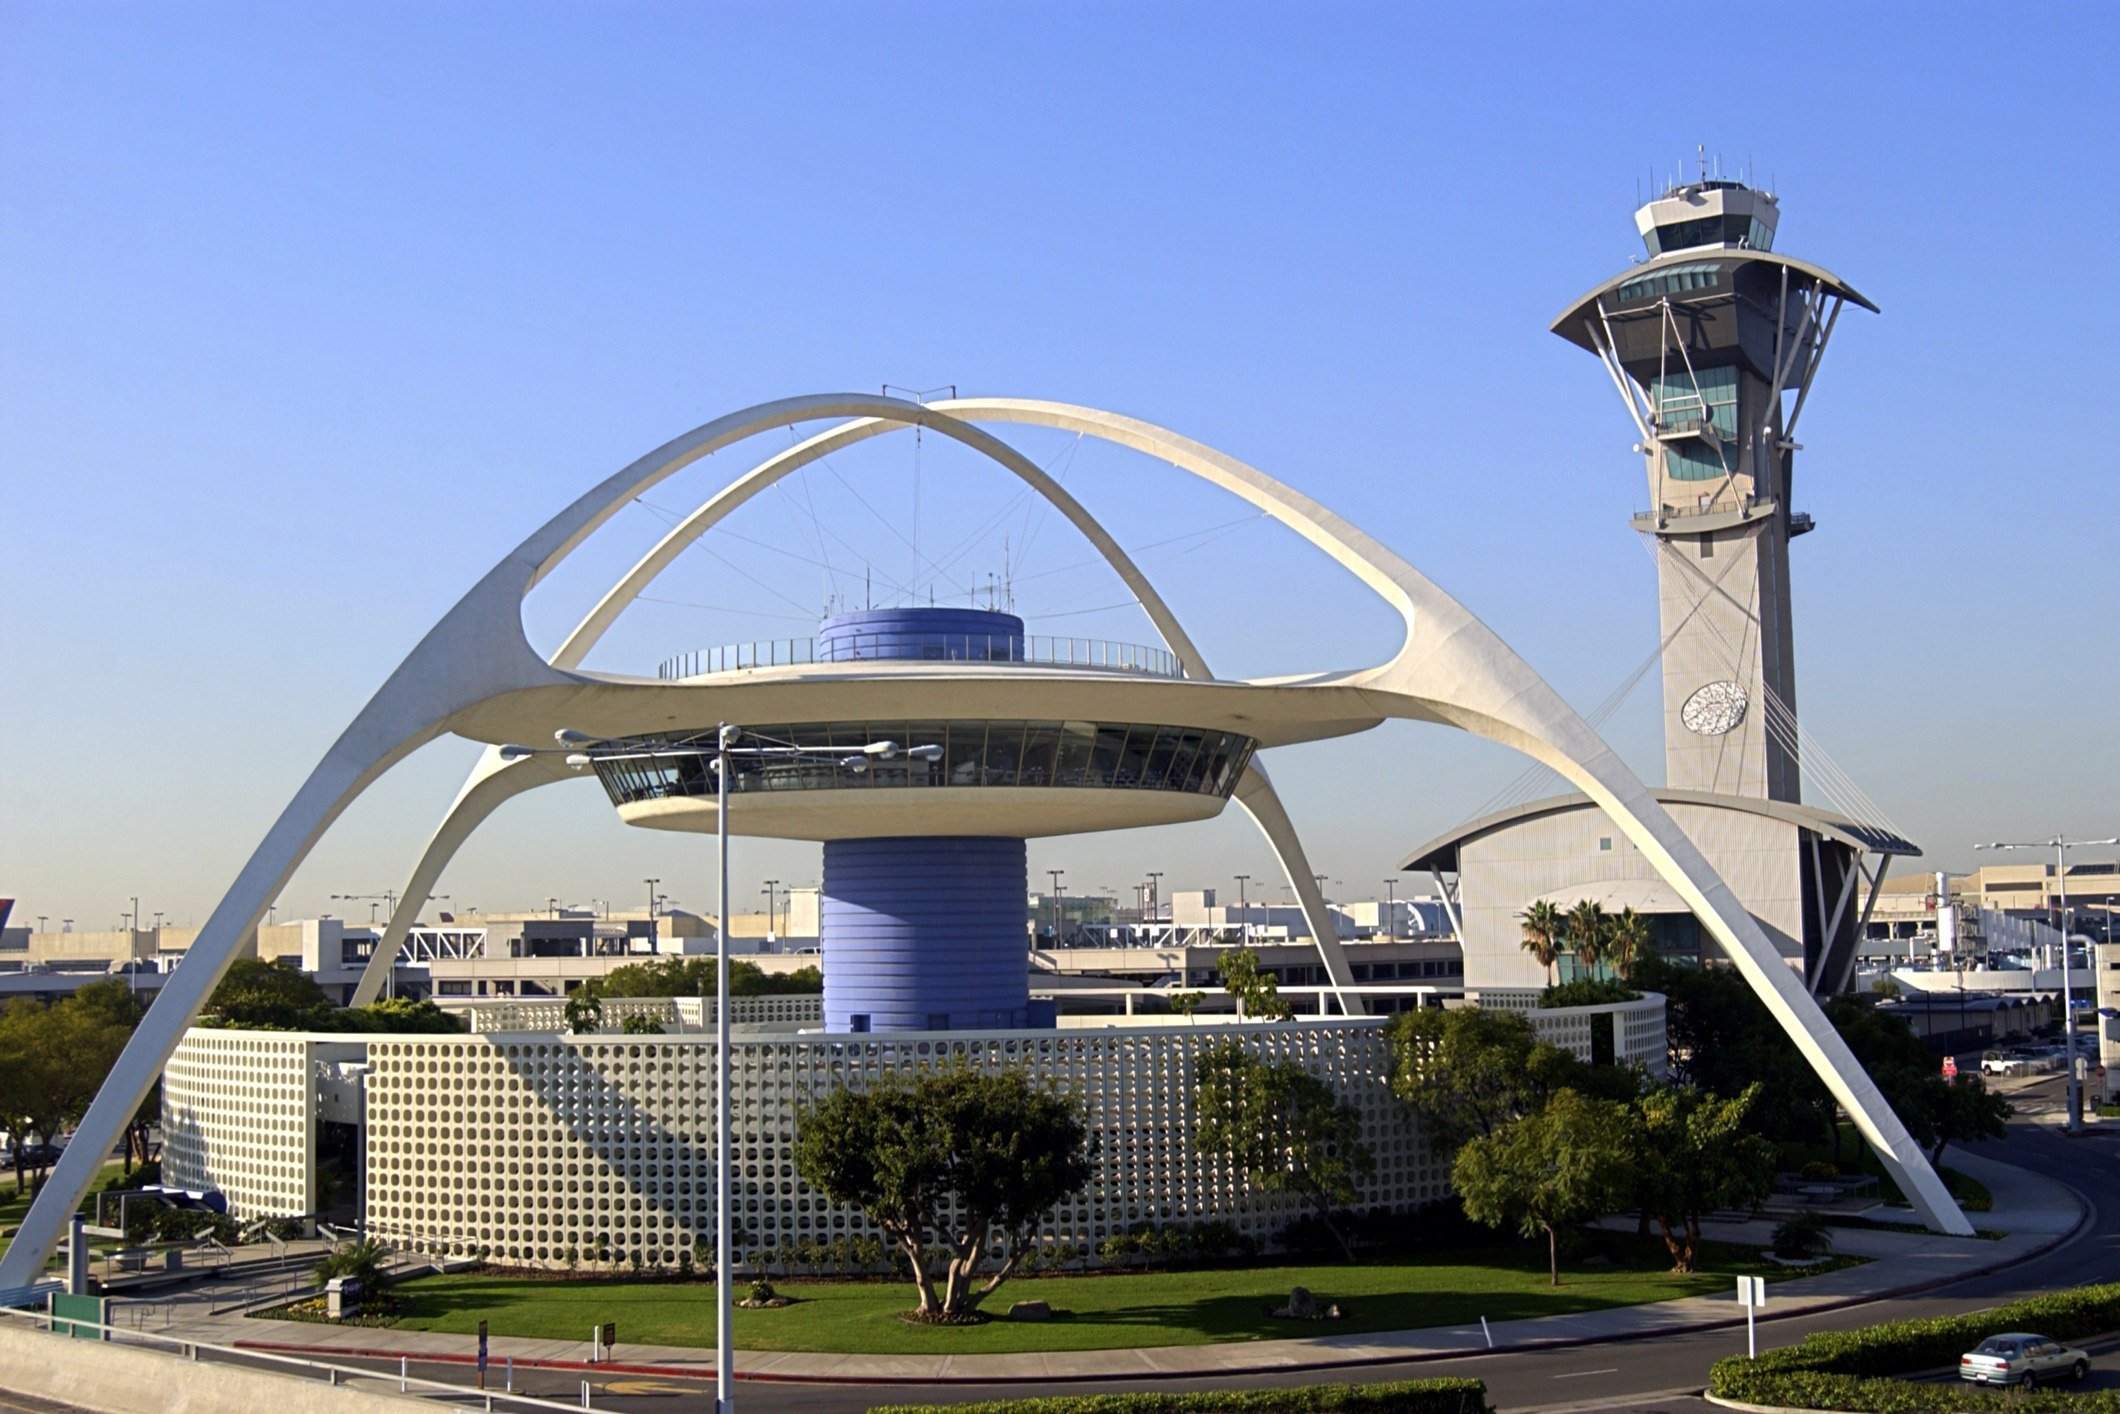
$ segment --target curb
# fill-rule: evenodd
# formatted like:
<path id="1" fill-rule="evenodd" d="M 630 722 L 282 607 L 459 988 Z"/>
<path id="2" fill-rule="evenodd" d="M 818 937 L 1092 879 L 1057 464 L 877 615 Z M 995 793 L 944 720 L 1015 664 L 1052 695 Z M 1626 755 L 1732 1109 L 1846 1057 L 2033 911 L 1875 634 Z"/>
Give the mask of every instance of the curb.
<path id="1" fill-rule="evenodd" d="M 1211 1370 L 1160 1370 L 984 1376 L 977 1374 L 919 1375 L 806 1374 L 737 1371 L 735 1378 L 745 1382 L 865 1386 L 928 1385 L 940 1382 L 985 1385 L 1065 1384 L 1136 1380 L 1203 1379 L 1301 1373 L 1432 1362 L 1630 1342 L 1728 1329 L 1745 1324 L 1740 1316 L 1610 1335 L 1528 1339 L 1487 1348 L 1421 1351 L 1331 1359 L 1317 1358 Z M 232 1341 L 233 1348 L 320 1358 L 340 1356 L 473 1366 L 476 1357 L 466 1354 L 301 1345 L 287 1342 Z M 520 1367 L 706 1380 L 715 1377 L 711 1365 L 677 1366 L 532 1358 L 515 1361 Z M 1950 1284 L 1976 1279 L 2041 1257 L 2074 1239 L 2091 1219 L 2091 1207 L 2083 1202 L 2074 1225 L 2042 1245 L 2009 1260 L 1990 1263 L 1953 1275 Z M 1934 1282 L 1924 1282 L 1822 1302 L 1772 1319 L 1808 1316 L 1934 1291 Z M 1767 1414 L 1808 1414 L 1773 1406 L 1726 1405 Z"/>
<path id="2" fill-rule="evenodd" d="M 1708 1403 L 1721 1408 L 1739 1411 L 1743 1414 L 1847 1414 L 1847 1411 L 1829 1411 L 1795 1407 L 1762 1405 L 1735 1401 L 1713 1395 L 1704 1391 L 1699 1397 Z"/>

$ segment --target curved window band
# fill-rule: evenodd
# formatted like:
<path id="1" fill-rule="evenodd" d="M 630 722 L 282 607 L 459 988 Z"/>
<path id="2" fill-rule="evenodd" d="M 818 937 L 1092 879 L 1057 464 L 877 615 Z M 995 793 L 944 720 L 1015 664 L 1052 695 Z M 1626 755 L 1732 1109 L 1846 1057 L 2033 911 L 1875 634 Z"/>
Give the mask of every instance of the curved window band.
<path id="1" fill-rule="evenodd" d="M 795 759 L 749 756 L 733 757 L 729 789 L 735 794 L 781 791 L 959 787 L 1142 789 L 1229 797 L 1258 743 L 1253 738 L 1212 728 L 1072 721 L 956 720 L 793 724 L 745 729 L 747 741 L 799 747 L 820 755 Z M 592 753 L 594 768 L 614 805 L 714 794 L 712 730 L 673 737 L 633 738 L 604 744 Z M 831 755 L 852 756 L 870 743 L 888 740 L 906 747 L 941 746 L 939 760 L 864 757 L 859 769 Z"/>

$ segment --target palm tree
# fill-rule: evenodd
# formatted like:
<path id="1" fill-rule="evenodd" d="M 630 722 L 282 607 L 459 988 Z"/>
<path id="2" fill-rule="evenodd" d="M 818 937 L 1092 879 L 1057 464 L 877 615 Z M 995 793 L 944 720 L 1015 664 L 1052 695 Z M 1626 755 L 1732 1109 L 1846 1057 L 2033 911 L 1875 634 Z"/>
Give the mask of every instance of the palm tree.
<path id="1" fill-rule="evenodd" d="M 1566 913 L 1564 921 L 1566 934 L 1581 967 L 1587 969 L 1594 975 L 1595 970 L 1608 954 L 1609 921 L 1600 903 L 1592 899 L 1582 899 Z"/>
<path id="2" fill-rule="evenodd" d="M 1609 949 L 1611 959 L 1619 968 L 1623 976 L 1630 974 L 1636 962 L 1647 956 L 1651 949 L 1652 939 L 1647 919 L 1628 905 L 1610 922 Z"/>
<path id="3" fill-rule="evenodd" d="M 1565 921 L 1559 909 L 1549 901 L 1532 902 L 1520 916 L 1523 931 L 1522 948 L 1533 955 L 1547 971 L 1549 986 L 1553 981 L 1553 969 L 1558 956 L 1560 935 Z"/>

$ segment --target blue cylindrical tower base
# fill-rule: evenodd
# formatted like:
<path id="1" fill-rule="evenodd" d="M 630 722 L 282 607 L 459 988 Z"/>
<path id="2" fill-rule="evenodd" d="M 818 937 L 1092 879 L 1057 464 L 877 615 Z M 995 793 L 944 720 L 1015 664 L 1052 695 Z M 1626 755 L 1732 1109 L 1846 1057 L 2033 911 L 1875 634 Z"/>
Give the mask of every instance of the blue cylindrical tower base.
<path id="1" fill-rule="evenodd" d="M 825 1029 L 834 1032 L 1009 1028 L 1031 1025 L 1028 993 L 1026 844 L 1022 838 L 920 836 L 827 841 L 824 845 L 821 927 Z"/>

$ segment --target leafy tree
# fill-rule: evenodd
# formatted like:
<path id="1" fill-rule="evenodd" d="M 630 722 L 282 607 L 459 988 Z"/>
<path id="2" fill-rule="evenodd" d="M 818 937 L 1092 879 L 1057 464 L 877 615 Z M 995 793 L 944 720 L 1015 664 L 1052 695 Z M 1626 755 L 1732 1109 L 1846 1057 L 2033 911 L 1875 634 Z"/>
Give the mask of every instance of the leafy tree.
<path id="1" fill-rule="evenodd" d="M 60 1005 L 76 1007 L 103 1028 L 111 1058 L 103 1073 L 115 1065 L 117 1056 L 147 1009 L 128 984 L 112 978 L 83 985 Z M 147 1162 L 150 1129 L 159 1121 L 161 1105 L 161 1082 L 159 1076 L 128 1123 L 125 1134 L 127 1167 Z"/>
<path id="2" fill-rule="evenodd" d="M 1353 1249 L 1332 1218 L 1333 1207 L 1351 1204 L 1358 1195 L 1358 1184 L 1375 1166 L 1362 1142 L 1359 1113 L 1353 1105 L 1340 1101 L 1330 1085 L 1291 1060 L 1267 1063 L 1233 1040 L 1216 1046 L 1195 1061 L 1196 1107 L 1195 1147 L 1202 1152 L 1227 1154 L 1244 1173 L 1248 1183 L 1264 1192 L 1290 1192 L 1305 1199 L 1351 1261 Z"/>
<path id="3" fill-rule="evenodd" d="M 634 1013 L 626 1017 L 621 1026 L 621 1033 L 627 1035 L 659 1035 L 664 1033 L 663 1023 L 654 1017 L 643 1013 Z"/>
<path id="4" fill-rule="evenodd" d="M 1217 970 L 1223 979 L 1225 989 L 1237 1002 L 1241 1015 L 1247 1019 L 1266 1020 L 1285 1020 L 1294 1016 L 1293 1007 L 1279 997 L 1277 980 L 1261 968 L 1257 953 L 1248 947 L 1240 947 L 1225 954 L 1217 963 Z"/>
<path id="5" fill-rule="evenodd" d="M 1639 988 L 1664 994 L 1667 1000 L 1667 1036 L 1672 1077 L 1719 1095 L 1736 1095 L 1757 1080 L 1763 1088 L 1751 1116 L 1756 1131 L 1778 1144 L 1806 1145 L 1835 1137 L 1837 1107 L 1800 1053 L 1744 981 L 1732 969 L 1720 967 L 1689 968 L 1651 954 L 1637 962 L 1631 981 Z"/>
<path id="6" fill-rule="evenodd" d="M 1632 1179 L 1635 1198 L 1661 1231 L 1677 1274 L 1696 1271 L 1702 1216 L 1720 1209 L 1750 1208 L 1772 1191 L 1775 1146 L 1751 1132 L 1749 1114 L 1760 1093 L 1756 1084 L 1732 1098 L 1721 1098 L 1689 1086 L 1663 1086 L 1645 1092 L 1634 1105 Z"/>
<path id="7" fill-rule="evenodd" d="M 717 995 L 716 960 L 710 957 L 669 957 L 622 965 L 584 987 L 601 998 L 710 997 Z M 816 966 L 806 966 L 785 974 L 771 974 L 749 961 L 731 958 L 729 962 L 730 990 L 733 996 L 813 994 L 822 992 L 822 974 Z"/>
<path id="8" fill-rule="evenodd" d="M 326 993 L 313 980 L 294 967 L 246 957 L 231 963 L 205 1005 L 202 1018 L 209 1024 L 239 1028 L 290 1030 L 330 1030 L 330 1016 L 335 1009 Z"/>
<path id="9" fill-rule="evenodd" d="M 1458 1153 L 1451 1179 L 1469 1217 L 1493 1227 L 1513 1225 L 1527 1238 L 1544 1231 L 1548 1240 L 1550 1281 L 1558 1287 L 1558 1234 L 1561 1229 L 1594 1219 L 1618 1205 L 1626 1189 L 1631 1151 L 1629 1122 L 1623 1106 L 1563 1089 L 1545 1108 L 1469 1141 Z"/>
<path id="10" fill-rule="evenodd" d="M 1477 1007 L 1428 1008 L 1402 1013 L 1392 1020 L 1386 1035 L 1391 1052 L 1391 1086 L 1394 1094 L 1413 1108 L 1429 1137 L 1445 1152 L 1453 1152 L 1471 1138 L 1486 1135 L 1538 1108 L 1579 1063 L 1570 1053 L 1538 1039 L 1528 1020 L 1520 1014 Z"/>
<path id="11" fill-rule="evenodd" d="M 1582 899 L 1569 909 L 1565 917 L 1566 934 L 1581 967 L 1591 974 L 1607 956 L 1609 921 L 1601 903 L 1592 899 Z"/>
<path id="12" fill-rule="evenodd" d="M 796 1167 L 803 1180 L 834 1201 L 857 1207 L 878 1226 L 905 1259 L 919 1295 L 918 1315 L 930 1319 L 965 1319 L 1017 1269 L 1038 1224 L 1053 1207 L 1082 1190 L 1090 1178 L 1087 1130 L 1076 1102 L 1041 1087 L 1022 1069 L 983 1072 L 955 1065 L 910 1076 L 890 1072 L 862 1089 L 842 1088 L 797 1110 Z M 999 1266 L 980 1284 L 980 1271 L 997 1231 L 1006 1247 Z M 934 1279 L 938 1264 L 946 1281 L 938 1300 Z M 929 1256 L 938 1239 L 942 1243 L 940 1264 Z"/>
<path id="13" fill-rule="evenodd" d="M 1172 992 L 1167 999 L 1168 1005 L 1174 1013 L 1184 1016 L 1189 1020 L 1193 1018 L 1201 1004 L 1205 1001 L 1205 994 L 1201 992 L 1189 991 Z"/>
<path id="14" fill-rule="evenodd" d="M 1559 941 L 1565 920 L 1559 909 L 1548 900 L 1536 900 L 1519 915 L 1522 928 L 1522 949 L 1530 953 L 1546 970 L 1549 984 L 1553 981 L 1553 970 L 1559 954 Z"/>
<path id="15" fill-rule="evenodd" d="M 601 999 L 593 984 L 585 984 L 567 995 L 563 1008 L 563 1019 L 569 1033 L 578 1035 L 596 1032 L 601 1027 L 603 1008 Z"/>
<path id="16" fill-rule="evenodd" d="M 96 1004 L 80 1005 L 70 998 L 50 1006 L 22 997 L 0 1007 L 0 1123 L 16 1134 L 15 1159 L 18 1187 L 32 1168 L 39 1186 L 46 1164 L 31 1161 L 22 1137 L 32 1133 L 46 1145 L 70 1122 L 81 1117 L 129 1037 L 129 1028 L 111 1022 Z"/>

